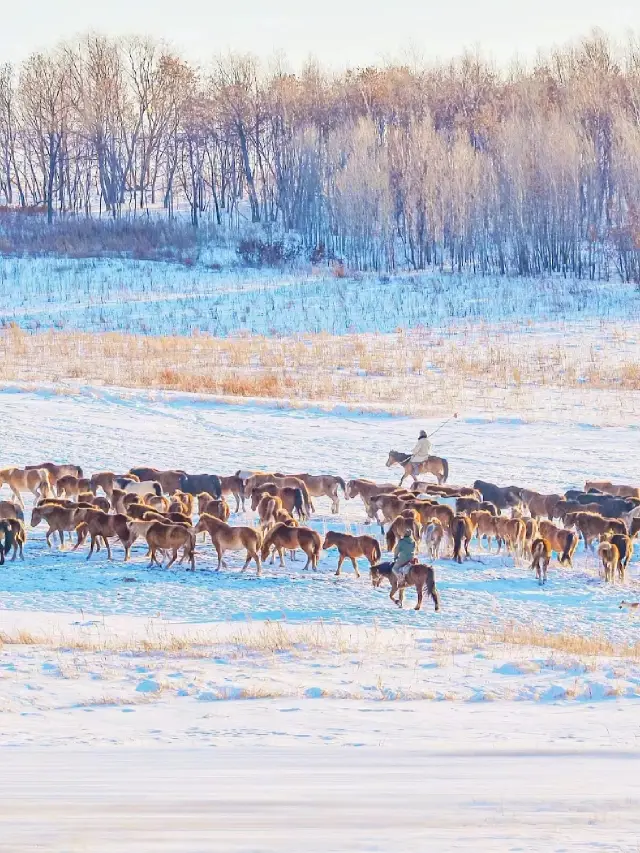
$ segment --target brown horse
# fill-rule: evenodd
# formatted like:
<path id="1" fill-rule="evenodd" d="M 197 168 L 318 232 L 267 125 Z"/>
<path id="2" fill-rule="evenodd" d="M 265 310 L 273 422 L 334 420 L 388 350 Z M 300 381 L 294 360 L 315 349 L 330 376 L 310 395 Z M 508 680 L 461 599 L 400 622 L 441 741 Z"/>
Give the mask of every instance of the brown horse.
<path id="1" fill-rule="evenodd" d="M 340 575 L 343 562 L 347 558 L 351 560 L 356 576 L 360 577 L 356 559 L 360 557 L 367 559 L 371 567 L 381 559 L 380 545 L 374 537 L 366 535 L 356 536 L 336 531 L 328 531 L 322 547 L 325 551 L 335 546 L 339 553 L 338 565 L 335 574 Z"/>
<path id="2" fill-rule="evenodd" d="M 226 550 L 246 550 L 246 560 L 242 568 L 244 572 L 252 559 L 256 562 L 258 576 L 261 572 L 260 550 L 262 543 L 262 537 L 259 531 L 245 526 L 232 526 L 206 513 L 200 516 L 198 523 L 194 529 L 194 533 L 204 532 L 209 533 L 218 557 L 217 572 L 221 566 L 227 566 L 222 557 Z"/>
<path id="3" fill-rule="evenodd" d="M 469 545 L 472 537 L 474 533 L 475 527 L 471 519 L 463 515 L 456 515 L 453 520 L 451 527 L 454 545 L 453 552 L 453 560 L 461 564 L 463 561 L 462 553 L 463 547 L 467 558 L 470 558 Z"/>
<path id="4" fill-rule="evenodd" d="M 24 510 L 12 501 L 6 501 L 2 500 L 0 503 L 0 519 L 10 519 L 15 518 L 20 520 L 24 520 Z"/>
<path id="5" fill-rule="evenodd" d="M 599 545 L 597 553 L 603 565 L 605 582 L 614 582 L 620 559 L 620 555 L 617 546 L 608 541 L 604 541 Z"/>
<path id="6" fill-rule="evenodd" d="M 161 565 L 157 558 L 158 551 L 172 551 L 172 556 L 165 568 L 170 568 L 177 559 L 179 550 L 182 546 L 184 550 L 183 557 L 188 556 L 192 572 L 195 571 L 195 532 L 189 526 L 179 523 L 167 523 L 155 522 L 147 529 L 146 539 L 150 549 L 151 564 Z"/>
<path id="7" fill-rule="evenodd" d="M 292 515 L 295 511 L 299 519 L 305 519 L 306 517 L 303 493 L 299 487 L 282 486 L 267 482 L 254 489 L 249 493 L 251 497 L 251 507 L 254 512 L 256 510 L 264 494 L 277 497 L 281 500 L 283 507 L 289 511 Z"/>
<path id="8" fill-rule="evenodd" d="M 547 580 L 547 574 L 552 552 L 552 547 L 548 540 L 543 538 L 538 538 L 533 541 L 531 547 L 531 552 L 532 558 L 531 569 L 535 569 L 537 578 L 541 587 Z"/>
<path id="9" fill-rule="evenodd" d="M 277 523 L 266 535 L 262 545 L 261 553 L 262 561 L 266 560 L 271 550 L 278 553 L 281 567 L 285 567 L 284 558 L 284 551 L 288 550 L 292 552 L 299 548 L 307 555 L 307 561 L 303 569 L 307 570 L 310 564 L 313 570 L 317 570 L 321 549 L 321 536 L 311 528 L 283 523 Z"/>
<path id="10" fill-rule="evenodd" d="M 52 493 L 51 481 L 49 472 L 45 469 L 22 469 L 14 467 L 0 470 L 0 485 L 7 484 L 10 488 L 22 508 L 25 506 L 21 496 L 21 492 L 31 492 L 37 500 L 49 497 Z"/>
<path id="11" fill-rule="evenodd" d="M 52 548 L 50 536 L 57 532 L 60 540 L 60 548 L 64 548 L 64 532 L 72 533 L 77 530 L 83 523 L 88 509 L 80 508 L 75 503 L 70 507 L 65 507 L 55 504 L 46 504 L 35 507 L 32 512 L 31 527 L 37 527 L 44 519 L 48 525 L 48 529 L 46 533 L 46 540 L 48 547 Z M 78 534 L 78 545 L 85 539 Z"/>
<path id="12" fill-rule="evenodd" d="M 572 567 L 572 559 L 579 542 L 579 538 L 578 534 L 570 530 L 557 528 L 551 521 L 542 520 L 539 525 L 540 537 L 546 539 L 549 543 L 552 551 L 556 553 L 560 565 Z"/>
<path id="13" fill-rule="evenodd" d="M 562 500 L 562 496 L 558 494 L 541 494 L 537 492 L 521 488 L 520 492 L 522 499 L 527 506 L 532 517 L 537 519 L 545 515 L 549 520 L 553 519 L 556 506 Z"/>
<path id="14" fill-rule="evenodd" d="M 507 550 L 512 553 L 516 557 L 524 555 L 526 540 L 526 526 L 524 521 L 520 518 L 509 518 L 502 516 L 497 516 L 495 520 L 495 528 L 498 545 L 498 554 L 501 552 L 502 544 L 506 544 Z"/>
<path id="15" fill-rule="evenodd" d="M 588 492 L 594 489 L 614 496 L 625 497 L 640 498 L 640 488 L 634 486 L 621 484 L 614 484 L 608 481 L 586 481 L 584 491 Z"/>
<path id="16" fill-rule="evenodd" d="M 346 494 L 346 486 L 345 482 L 341 477 L 330 475 L 322 475 L 296 474 L 295 477 L 303 482 L 306 486 L 310 497 L 320 497 L 327 496 L 331 501 L 331 511 L 335 514 L 339 514 L 339 488 Z"/>
<path id="17" fill-rule="evenodd" d="M 18 551 L 21 559 L 25 560 L 23 551 L 26 540 L 26 529 L 23 521 L 16 518 L 4 519 L 2 523 L 11 530 L 11 534 L 13 551 L 12 562 L 15 561 Z M 5 554 L 8 552 L 5 548 Z"/>
<path id="18" fill-rule="evenodd" d="M 390 450 L 388 459 L 386 463 L 386 467 L 391 467 L 395 465 L 402 467 L 404 471 L 399 483 L 400 487 L 407 476 L 412 476 L 415 483 L 417 479 L 416 473 L 428 473 L 432 474 L 436 477 L 438 484 L 444 484 L 448 478 L 449 472 L 448 460 L 435 456 L 431 456 L 423 462 L 417 463 L 411 463 L 411 455 L 398 451 Z"/>
<path id="19" fill-rule="evenodd" d="M 49 478 L 52 488 L 56 485 L 57 481 L 60 477 L 70 475 L 79 478 L 83 478 L 83 471 L 81 467 L 73 464 L 57 464 L 49 462 L 45 462 L 38 465 L 25 466 L 25 470 L 46 470 L 49 474 Z"/>
<path id="20" fill-rule="evenodd" d="M 134 477 L 139 481 L 156 481 L 160 483 L 163 492 L 167 494 L 172 494 L 181 488 L 182 478 L 186 472 L 180 469 L 168 470 L 159 470 L 152 467 L 145 467 L 141 466 L 130 469 L 129 475 Z"/>
<path id="21" fill-rule="evenodd" d="M 393 551 L 397 543 L 405 534 L 407 530 L 411 531 L 413 537 L 417 544 L 420 542 L 421 532 L 420 517 L 416 510 L 410 508 L 404 510 L 393 519 L 385 535 L 386 547 L 388 551 Z"/>
<path id="22" fill-rule="evenodd" d="M 57 479 L 55 487 L 57 497 L 78 498 L 79 493 L 90 491 L 90 482 L 88 478 L 78 478 L 72 475 L 65 475 Z"/>
<path id="23" fill-rule="evenodd" d="M 277 522 L 276 515 L 284 509 L 281 500 L 278 496 L 271 495 L 264 493 L 260 499 L 256 508 L 261 528 L 265 531 L 274 526 Z"/>
<path id="24" fill-rule="evenodd" d="M 107 551 L 108 559 L 112 561 L 112 557 L 109 539 L 115 537 L 120 540 L 125 550 L 125 560 L 128 559 L 131 542 L 129 541 L 131 537 L 128 525 L 130 521 L 127 516 L 120 514 L 109 514 L 98 509 L 84 510 L 84 524 L 90 537 L 90 549 L 87 558 L 88 561 L 99 546 L 100 540 L 104 543 Z"/>
<path id="25" fill-rule="evenodd" d="M 403 607 L 404 591 L 408 586 L 415 586 L 417 594 L 417 602 L 415 610 L 421 610 L 425 586 L 428 594 L 433 600 L 436 613 L 440 608 L 440 597 L 436 586 L 433 566 L 422 564 L 412 565 L 405 576 L 402 584 L 398 584 L 398 579 L 392 568 L 393 563 L 383 563 L 371 567 L 370 572 L 373 586 L 378 588 L 384 578 L 391 583 L 390 599 L 399 607 Z M 394 597 L 398 591 L 398 598 Z"/>
<path id="26" fill-rule="evenodd" d="M 345 493 L 347 499 L 361 498 L 367 508 L 373 496 L 379 494 L 392 493 L 396 488 L 395 484 L 389 483 L 378 484 L 371 480 L 360 478 L 348 480 Z"/>
<path id="27" fill-rule="evenodd" d="M 244 480 L 235 475 L 229 476 L 220 476 L 221 490 L 222 495 L 227 495 L 231 494 L 235 498 L 236 504 L 235 513 L 239 512 L 241 505 L 243 513 L 245 510 L 245 503 Z"/>
<path id="28" fill-rule="evenodd" d="M 139 482 L 138 478 L 134 474 L 120 475 L 110 471 L 102 471 L 92 475 L 89 481 L 89 488 L 95 495 L 100 487 L 108 498 L 112 498 L 114 490 L 124 490 L 124 484 L 132 481 Z"/>
<path id="29" fill-rule="evenodd" d="M 313 509 L 306 484 L 296 476 L 279 474 L 258 473 L 253 475 L 244 481 L 244 493 L 247 498 L 257 489 L 263 489 L 264 486 L 276 486 L 281 489 L 298 489 L 302 496 L 303 508 L 303 517 L 307 518 L 311 516 Z"/>
<path id="30" fill-rule="evenodd" d="M 564 515 L 564 524 L 567 529 L 575 528 L 581 535 L 585 543 L 585 547 L 594 550 L 594 542 L 609 533 L 614 534 L 626 535 L 628 531 L 626 526 L 622 520 L 605 518 L 599 514 L 590 512 L 571 512 Z"/>

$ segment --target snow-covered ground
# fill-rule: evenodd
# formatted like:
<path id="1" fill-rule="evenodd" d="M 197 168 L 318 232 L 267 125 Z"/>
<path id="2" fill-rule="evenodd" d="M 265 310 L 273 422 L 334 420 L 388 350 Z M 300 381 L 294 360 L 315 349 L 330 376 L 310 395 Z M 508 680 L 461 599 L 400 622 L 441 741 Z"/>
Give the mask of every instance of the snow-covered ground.
<path id="1" fill-rule="evenodd" d="M 210 749 L 121 749 L 14 750 L 9 753 L 10 772 L 0 778 L 0 850 L 9 853 L 70 851 L 164 853 L 219 851 L 230 853 L 281 853 L 354 851 L 473 851 L 545 853 L 560 851 L 635 853 L 640 830 L 636 751 L 599 746 L 604 741 L 602 720 L 590 712 L 577 721 L 570 708 L 532 714 L 523 708 L 502 723 L 505 743 L 513 736 L 513 746 L 500 749 L 464 736 L 468 716 L 449 706 L 439 706 L 423 725 L 417 708 L 405 714 L 406 724 L 399 729 L 383 707 L 370 716 L 338 707 L 329 719 L 340 729 L 360 730 L 363 717 L 372 716 L 390 748 L 334 749 L 307 745 L 304 725 L 294 749 L 269 747 L 240 739 L 233 747 Z M 259 730 L 265 717 L 276 725 L 296 729 L 301 715 L 286 707 L 265 709 L 256 703 L 254 720 Z M 478 730 L 495 724 L 495 707 L 473 706 Z M 617 727 L 632 739 L 633 721 L 630 711 L 614 714 Z M 521 734 L 533 731 L 541 741 L 549 731 L 560 733 L 557 745 L 549 738 L 541 749 Z M 317 727 L 325 727 L 327 708 L 317 708 L 306 720 Z M 403 739 L 416 732 L 422 741 Z M 226 724 L 231 730 L 237 726 L 232 717 Z"/>
<path id="2" fill-rule="evenodd" d="M 189 334 L 196 330 L 223 337 L 240 331 L 260 334 L 392 332 L 398 328 L 439 327 L 452 323 L 521 323 L 623 319 L 628 324 L 640 320 L 640 295 L 633 285 L 616 282 L 569 281 L 561 277 L 537 280 L 519 278 L 424 274 L 394 276 L 360 275 L 338 279 L 325 268 L 286 272 L 275 270 L 255 270 L 228 265 L 219 270 L 201 264 L 189 268 L 169 263 L 115 259 L 0 258 L 0 320 L 32 329 L 55 327 L 99 331 L 120 331 L 147 334 Z"/>
<path id="3" fill-rule="evenodd" d="M 317 574 L 302 571 L 302 563 L 290 562 L 285 570 L 267 565 L 260 580 L 251 568 L 241 577 L 234 570 L 214 573 L 215 563 L 210 547 L 199 548 L 197 573 L 149 571 L 139 548 L 128 566 L 98 557 L 87 565 L 82 552 L 47 552 L 41 529 L 31 534 L 25 564 L 14 563 L 0 572 L 1 605 L 14 609 L 49 610 L 148 616 L 191 622 L 255 619 L 328 620 L 353 625 L 434 625 L 440 630 L 477 630 L 499 628 L 510 621 L 543 629 L 603 635 L 617 643 L 636 638 L 635 622 L 617 609 L 620 598 L 635 597 L 638 588 L 637 563 L 633 562 L 625 590 L 602 584 L 594 555 L 580 553 L 574 570 L 553 568 L 549 586 L 539 589 L 526 566 L 505 555 L 493 556 L 476 549 L 476 560 L 459 567 L 444 559 L 438 566 L 438 579 L 445 605 L 437 618 L 428 604 L 423 613 L 396 612 L 381 590 L 374 590 L 364 577 L 358 582 L 347 569 L 341 578 L 335 578 L 336 551 L 326 553 Z M 389 448 L 410 448 L 420 425 L 432 429 L 438 422 L 303 410 L 293 411 L 244 405 L 233 406 L 165 394 L 122 393 L 97 390 L 72 396 L 49 393 L 3 393 L 0 397 L 1 465 L 26 464 L 45 458 L 74 460 L 88 470 L 124 470 L 137 463 L 229 474 L 240 467 L 336 473 L 344 477 L 369 476 L 380 482 L 397 479 L 399 471 L 385 468 Z M 450 482 L 464 484 L 479 478 L 552 491 L 578 486 L 588 477 L 640 482 L 637 426 L 604 430 L 593 424 L 524 424 L 516 420 L 493 421 L 469 419 L 451 422 L 437 437 L 435 449 L 450 459 Z M 320 500 L 313 523 L 322 533 L 330 527 L 370 533 L 361 501 L 343 502 L 340 517 L 331 516 L 327 500 Z M 249 512 L 243 520 L 253 524 L 256 518 Z M 236 568 L 242 563 L 239 555 L 231 564 Z"/>
<path id="4" fill-rule="evenodd" d="M 25 560 L 0 567 L 0 742 L 12 761 L 11 784 L 0 784 L 0 851 L 33 850 L 35 835 L 24 822 L 40 813 L 48 829 L 42 849 L 239 850 L 423 850 L 472 850 L 637 850 L 637 724 L 640 689 L 640 621 L 617 604 L 640 598 L 638 560 L 634 558 L 626 585 L 604 586 L 593 556 L 580 551 L 573 571 L 552 566 L 548 585 L 540 590 L 526 564 L 473 547 L 474 561 L 458 566 L 444 558 L 435 565 L 443 610 L 437 614 L 428 600 L 422 612 L 394 608 L 385 591 L 371 588 L 365 565 L 359 581 L 348 569 L 337 579 L 335 551 L 324 553 L 318 573 L 304 572 L 300 561 L 239 574 L 240 554 L 217 574 L 210 546 L 199 545 L 197 571 L 149 569 L 140 546 L 126 565 L 116 544 L 113 564 L 101 553 L 87 564 L 84 552 L 47 551 L 42 529 L 30 530 Z M 386 481 L 400 474 L 384 467 L 389 448 L 410 448 L 420 427 L 436 428 L 438 421 L 262 405 L 231 405 L 180 395 L 83 388 L 77 391 L 0 392 L 0 466 L 28 464 L 46 459 L 75 461 L 91 471 L 145 464 L 227 473 L 240 467 L 320 471 Z M 461 418 L 437 433 L 435 450 L 449 458 L 452 483 L 468 483 L 477 477 L 552 491 L 582 484 L 587 477 L 640 482 L 637 423 L 611 429 L 577 418 L 567 423 Z M 315 527 L 368 531 L 361 501 L 343 502 L 339 517 L 331 516 L 327 502 L 319 501 Z M 49 773 L 37 775 L 42 747 L 65 747 L 64 759 L 49 758 Z M 151 775 L 146 810 L 136 804 L 134 820 L 127 816 L 128 803 Z M 187 833 L 176 838 L 178 801 L 185 802 Z M 175 748 L 217 746 L 216 752 L 174 752 Z M 547 634 L 568 635 L 554 646 Z M 229 830 L 230 812 L 241 830 Z M 119 759 L 104 751 L 117 746 Z"/>

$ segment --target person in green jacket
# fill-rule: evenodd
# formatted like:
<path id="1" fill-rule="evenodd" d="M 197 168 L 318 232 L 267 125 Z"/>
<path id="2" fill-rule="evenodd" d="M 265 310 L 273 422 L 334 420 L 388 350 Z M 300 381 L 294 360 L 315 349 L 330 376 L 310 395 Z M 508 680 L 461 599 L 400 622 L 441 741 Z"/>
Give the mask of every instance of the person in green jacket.
<path id="1" fill-rule="evenodd" d="M 392 568 L 400 583 L 402 582 L 416 553 L 417 545 L 412 533 L 409 528 L 404 535 L 398 542 L 394 550 L 394 562 Z"/>

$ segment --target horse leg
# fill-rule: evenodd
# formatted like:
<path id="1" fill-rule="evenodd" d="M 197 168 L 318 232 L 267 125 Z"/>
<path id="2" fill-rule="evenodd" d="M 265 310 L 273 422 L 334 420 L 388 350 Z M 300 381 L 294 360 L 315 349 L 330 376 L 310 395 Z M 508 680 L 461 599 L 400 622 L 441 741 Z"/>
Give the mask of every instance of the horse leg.
<path id="1" fill-rule="evenodd" d="M 421 610 L 423 599 L 424 583 L 417 582 L 415 585 L 417 593 L 417 603 L 414 609 L 417 611 Z"/>
<path id="2" fill-rule="evenodd" d="M 20 506 L 24 509 L 24 503 L 21 497 L 20 493 L 14 486 L 10 484 L 10 488 L 18 502 Z"/>
<path id="3" fill-rule="evenodd" d="M 339 558 L 337 568 L 335 575 L 338 576 L 341 574 L 341 568 L 346 555 L 339 554 Z"/>
<path id="4" fill-rule="evenodd" d="M 353 556 L 351 559 L 356 576 L 359 579 L 360 575 L 356 560 Z"/>
<path id="5" fill-rule="evenodd" d="M 255 551 L 253 551 L 251 555 L 251 556 L 254 560 L 256 564 L 257 570 L 257 576 L 261 576 L 261 563 L 259 554 Z"/>
<path id="6" fill-rule="evenodd" d="M 219 571 L 222 563 L 222 552 L 220 546 L 217 542 L 212 543 L 214 544 L 217 553 L 218 559 L 218 564 L 216 570 L 217 571 Z"/>
<path id="7" fill-rule="evenodd" d="M 312 568 L 316 568 L 314 567 L 313 566 L 313 559 L 312 552 L 306 551 L 305 549 L 304 553 L 305 553 L 307 557 L 307 560 L 304 567 L 303 566 L 303 570 L 307 570 L 310 564 L 312 564 Z"/>
<path id="8" fill-rule="evenodd" d="M 112 556 L 108 537 L 103 537 L 103 540 L 105 544 L 108 556 L 108 560 L 112 560 Z"/>
<path id="9" fill-rule="evenodd" d="M 335 486 L 333 491 L 330 496 L 332 501 L 332 514 L 339 514 L 339 495 L 337 486 Z"/>
<path id="10" fill-rule="evenodd" d="M 399 487 L 401 487 L 405 478 L 408 476 L 408 473 L 405 468 L 399 482 Z"/>
<path id="11" fill-rule="evenodd" d="M 168 569 L 174 564 L 177 559 L 178 555 L 178 548 L 173 548 L 173 552 L 171 560 L 168 563 L 166 567 Z"/>

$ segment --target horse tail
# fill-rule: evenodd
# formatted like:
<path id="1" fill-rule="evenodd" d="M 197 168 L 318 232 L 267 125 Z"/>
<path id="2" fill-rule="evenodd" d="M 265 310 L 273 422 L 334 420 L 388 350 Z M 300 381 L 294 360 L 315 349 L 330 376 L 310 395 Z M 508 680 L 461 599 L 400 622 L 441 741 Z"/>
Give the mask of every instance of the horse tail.
<path id="1" fill-rule="evenodd" d="M 394 548 L 396 543 L 396 538 L 395 533 L 392 526 L 390 527 L 386 534 L 386 538 L 387 550 L 391 552 Z"/>
<path id="2" fill-rule="evenodd" d="M 442 482 L 445 483 L 447 482 L 449 474 L 449 467 L 448 462 L 446 458 L 442 458 L 443 473 L 443 477 Z"/>
<path id="3" fill-rule="evenodd" d="M 431 573 L 427 581 L 427 590 L 434 603 L 434 607 L 436 612 L 440 610 L 440 599 L 439 592 L 436 585 L 435 580 L 433 573 Z"/>
<path id="4" fill-rule="evenodd" d="M 302 491 L 300 488 L 295 488 L 294 493 L 294 508 L 297 513 L 299 518 L 303 518 L 305 514 L 304 503 L 304 499 Z"/>
<path id="5" fill-rule="evenodd" d="M 335 479 L 337 483 L 342 489 L 346 497 L 346 484 L 343 478 L 336 476 Z"/>
<path id="6" fill-rule="evenodd" d="M 377 540 L 376 541 L 372 548 L 372 558 L 374 563 L 378 563 L 381 558 L 381 549 L 379 544 Z"/>
<path id="7" fill-rule="evenodd" d="M 567 536 L 564 550 L 561 556 L 559 561 L 561 565 L 571 565 L 571 551 L 574 544 L 576 538 L 576 534 L 570 531 Z"/>
<path id="8" fill-rule="evenodd" d="M 453 553 L 453 557 L 456 562 L 461 563 L 462 561 L 460 552 L 463 538 L 463 526 L 459 519 L 453 526 L 454 546 Z"/>

